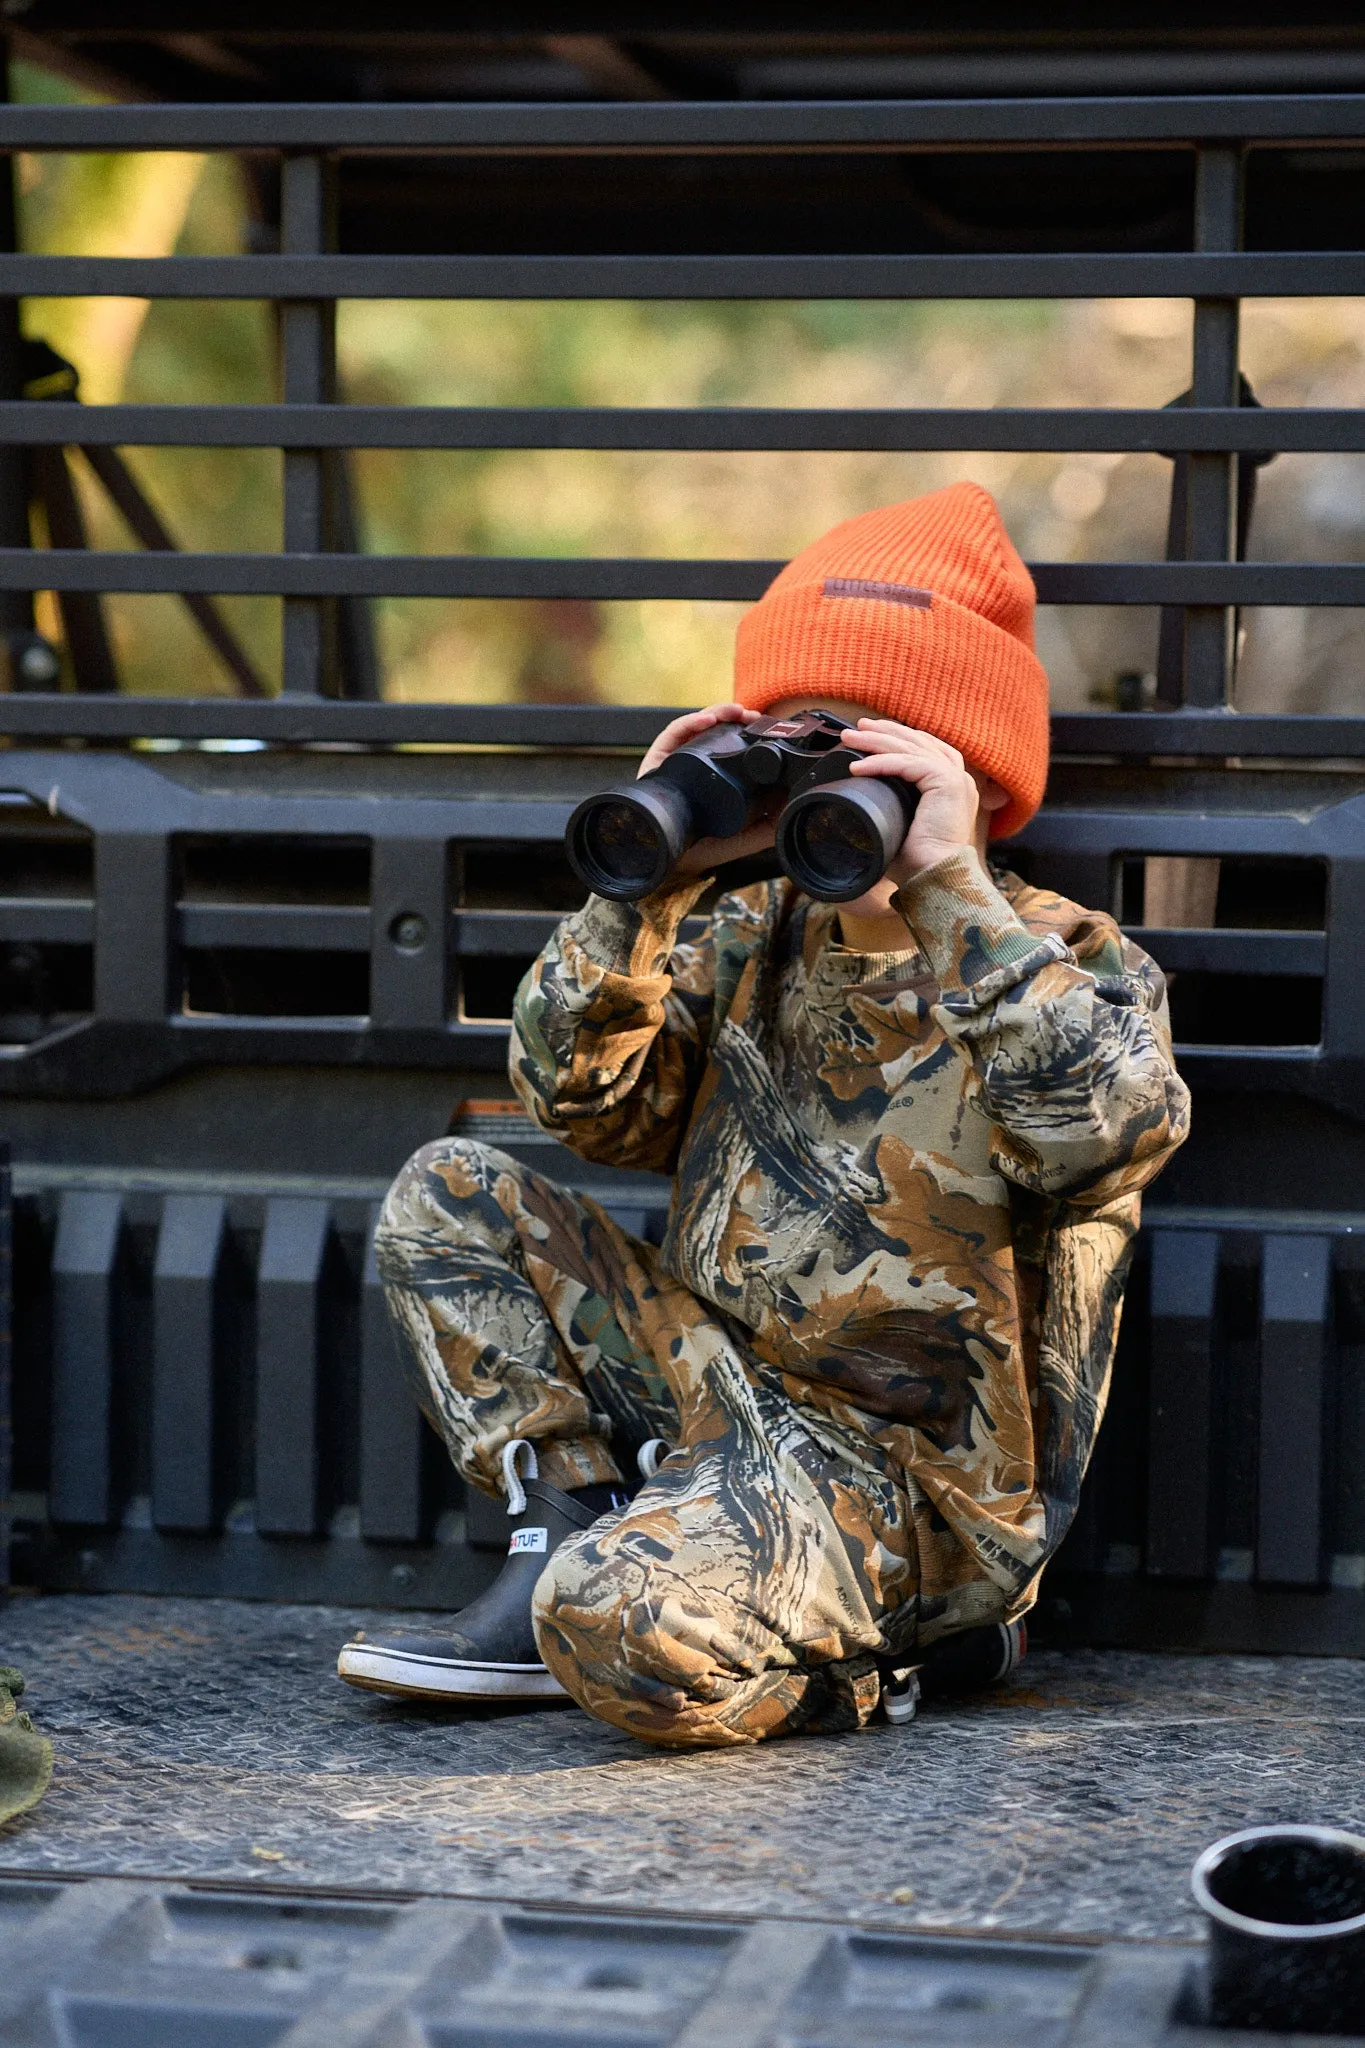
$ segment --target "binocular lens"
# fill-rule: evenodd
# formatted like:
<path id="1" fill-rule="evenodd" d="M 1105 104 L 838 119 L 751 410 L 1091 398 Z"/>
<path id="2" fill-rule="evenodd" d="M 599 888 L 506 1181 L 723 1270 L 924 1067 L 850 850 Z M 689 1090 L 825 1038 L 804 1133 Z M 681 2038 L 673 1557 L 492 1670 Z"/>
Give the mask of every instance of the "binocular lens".
<path id="1" fill-rule="evenodd" d="M 817 786 L 795 795 L 778 822 L 776 850 L 785 873 L 807 894 L 825 901 L 850 902 L 876 885 L 903 842 L 918 799 L 906 785 L 878 778 L 847 778 L 834 785 Z"/>
<path id="2" fill-rule="evenodd" d="M 598 891 L 616 896 L 633 896 L 654 882 L 662 861 L 666 870 L 669 858 L 657 824 L 643 809 L 628 800 L 616 799 L 594 805 L 579 824 L 576 850 L 586 876 Z"/>
<path id="3" fill-rule="evenodd" d="M 791 863 L 793 875 L 814 883 L 829 897 L 860 894 L 877 881 L 885 865 L 881 837 L 866 814 L 840 798 L 830 797 L 806 804 L 794 815 L 784 851 Z"/>
<path id="4" fill-rule="evenodd" d="M 647 777 L 628 790 L 613 790 L 585 800 L 570 817 L 565 846 L 576 873 L 594 892 L 620 900 L 638 899 L 661 885 L 692 838 L 690 804 L 682 792 Z"/>
<path id="5" fill-rule="evenodd" d="M 623 881 L 636 882 L 649 879 L 659 858 L 659 834 L 653 822 L 633 804 L 617 801 L 604 804 L 593 814 L 588 829 L 592 854 L 598 865 Z"/>

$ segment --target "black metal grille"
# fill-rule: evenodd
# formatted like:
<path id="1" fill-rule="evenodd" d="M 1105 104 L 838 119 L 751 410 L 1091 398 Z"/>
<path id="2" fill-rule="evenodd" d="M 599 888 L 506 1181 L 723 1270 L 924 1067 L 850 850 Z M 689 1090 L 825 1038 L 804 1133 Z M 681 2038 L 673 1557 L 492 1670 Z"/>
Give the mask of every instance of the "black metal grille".
<path id="1" fill-rule="evenodd" d="M 1246 716 L 1234 710 L 1236 607 L 1365 604 L 1365 565 L 1239 560 L 1239 481 L 1270 453 L 1365 450 L 1359 411 L 1248 406 L 1238 370 L 1240 298 L 1365 293 L 1365 253 L 1316 247 L 1317 223 L 1273 246 L 1296 187 L 1274 180 L 1305 149 L 1357 176 L 1365 96 L 523 104 L 0 107 L 0 149 L 238 151 L 279 188 L 277 251 L 161 260 L 0 254 L 0 293 L 268 299 L 281 321 L 282 404 L 85 406 L 0 388 L 0 443 L 11 449 L 170 445 L 280 448 L 285 470 L 282 548 L 271 554 L 0 549 L 0 605 L 21 606 L 30 590 L 272 594 L 283 598 L 283 695 L 271 701 L 75 695 L 23 688 L 0 699 L 9 800 L 0 805 L 0 1083 L 19 1164 L 16 1476 L 22 1574 L 55 1583 L 453 1604 L 481 1582 L 497 1531 L 439 1469 L 400 1387 L 364 1243 L 371 1206 L 403 1156 L 503 1064 L 510 991 L 567 900 L 558 840 L 571 806 L 659 730 L 660 709 L 366 702 L 336 653 L 336 605 L 389 596 L 754 599 L 778 562 L 371 557 L 348 544 L 330 499 L 337 455 L 356 448 L 461 449 L 1154 451 L 1170 456 L 1179 509 L 1167 561 L 1032 564 L 1044 603 L 1163 607 L 1170 648 L 1161 710 L 1056 717 L 1051 799 L 1016 851 L 1035 878 L 1120 914 L 1173 974 L 1182 1063 L 1197 1092 L 1196 1137 L 1153 1200 L 1100 1467 L 1056 1579 L 1050 1623 L 1121 1638 L 1346 1649 L 1365 1642 L 1365 1421 L 1357 1264 L 1365 1147 L 1365 716 Z M 330 364 L 338 298 L 1082 298 L 1099 294 L 1193 299 L 1193 382 L 1167 409 L 434 408 L 338 404 Z M 1070 151 L 1082 168 L 1153 150 L 1172 162 L 1182 245 L 1051 247 L 1041 214 L 1031 246 L 986 249 L 810 247 L 771 208 L 796 166 L 897 158 L 1018 165 Z M 382 157 L 399 167 L 513 164 L 530 192 L 589 161 L 615 191 L 636 167 L 706 161 L 734 220 L 760 171 L 768 207 L 752 248 L 711 247 L 680 186 L 657 248 L 618 222 L 598 246 L 525 218 L 503 245 L 422 254 L 338 246 L 337 186 Z M 1183 927 L 1150 916 L 1141 878 L 1167 860 L 1217 863 L 1217 902 Z M 595 1190 L 635 1228 L 653 1229 L 666 1188 L 606 1175 Z M 522 1135 L 524 1155 L 585 1182 L 575 1163 Z M 198 740 L 265 741 L 258 755 L 206 755 Z M 483 861 L 512 877 L 495 901 L 473 881 Z M 132 754 L 120 741 L 179 741 L 179 754 Z"/>

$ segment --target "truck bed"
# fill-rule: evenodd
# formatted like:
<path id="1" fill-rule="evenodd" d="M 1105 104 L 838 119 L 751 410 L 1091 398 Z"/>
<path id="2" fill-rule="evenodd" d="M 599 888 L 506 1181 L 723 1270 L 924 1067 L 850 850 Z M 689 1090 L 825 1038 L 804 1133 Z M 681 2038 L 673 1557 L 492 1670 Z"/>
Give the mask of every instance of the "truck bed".
<path id="1" fill-rule="evenodd" d="M 877 1723 L 855 1736 L 695 1754 L 656 1752 L 568 1706 L 527 1712 L 404 1707 L 343 1687 L 334 1676 L 335 1649 L 354 1627 L 384 1625 L 373 1611 L 128 1596 L 15 1597 L 3 1614 L 4 1656 L 27 1672 L 26 1704 L 57 1750 L 53 1786 L 39 1806 L 0 1835 L 0 1872 L 53 1872 L 470 1897 L 690 1914 L 818 1917 L 894 1928 L 1188 1941 L 1199 1935 L 1186 1877 L 1198 1850 L 1232 1828 L 1265 1821 L 1365 1822 L 1365 1665 L 1349 1660 L 1034 1651 L 1012 1684 L 968 1702 L 930 1706 L 904 1731 Z"/>

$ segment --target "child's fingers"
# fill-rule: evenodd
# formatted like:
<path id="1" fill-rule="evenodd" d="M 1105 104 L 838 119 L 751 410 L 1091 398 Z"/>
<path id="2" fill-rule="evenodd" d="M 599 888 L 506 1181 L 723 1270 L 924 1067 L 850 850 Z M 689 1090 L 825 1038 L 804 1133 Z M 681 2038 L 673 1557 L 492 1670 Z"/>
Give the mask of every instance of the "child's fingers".
<path id="1" fill-rule="evenodd" d="M 944 774 L 952 766 L 940 757 L 916 752 L 879 753 L 868 755 L 850 765 L 849 776 L 876 777 L 898 776 L 919 783 L 941 779 L 951 785 L 951 777 Z"/>
<path id="2" fill-rule="evenodd" d="M 869 751 L 903 750 L 908 746 L 943 759 L 959 767 L 964 765 L 960 751 L 935 736 L 891 721 L 876 721 L 863 725 L 843 736 L 841 743 L 854 750 Z"/>
<path id="3" fill-rule="evenodd" d="M 961 762 L 962 757 L 958 749 L 936 735 L 889 720 L 869 721 L 843 736 L 844 744 L 856 746 L 860 742 L 865 746 L 872 747 L 910 743 L 943 754 L 945 758 Z"/>
<path id="4" fill-rule="evenodd" d="M 643 757 L 638 774 L 642 776 L 652 772 L 672 753 L 716 724 L 723 722 L 751 722 L 759 715 L 733 702 L 693 710 L 671 721 L 658 736 Z"/>
<path id="5" fill-rule="evenodd" d="M 878 761 L 890 754 L 909 755 L 936 763 L 945 768 L 962 770 L 961 759 L 954 752 L 908 731 L 895 736 L 868 736 L 867 743 L 856 751 L 858 758 L 854 765 L 862 765 L 870 761 Z"/>

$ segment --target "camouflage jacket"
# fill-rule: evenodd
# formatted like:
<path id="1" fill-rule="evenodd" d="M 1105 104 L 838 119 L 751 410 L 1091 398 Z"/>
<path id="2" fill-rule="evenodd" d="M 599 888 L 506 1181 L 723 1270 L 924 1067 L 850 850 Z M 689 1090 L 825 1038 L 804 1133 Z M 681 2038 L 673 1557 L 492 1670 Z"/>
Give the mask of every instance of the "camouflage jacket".
<path id="1" fill-rule="evenodd" d="M 663 1259 L 671 1272 L 722 1314 L 749 1372 L 780 1381 L 792 1399 L 878 1441 L 928 1500 L 931 1522 L 958 1555 L 928 1577 L 986 1576 L 1018 1607 L 1070 1520 L 1104 1406 L 1141 1191 L 1187 1134 L 1189 1096 L 1173 1065 L 1163 975 L 1112 922 L 960 855 L 916 876 L 895 899 L 908 928 L 906 951 L 866 956 L 840 946 L 835 911 L 776 881 L 724 896 L 701 943 L 677 944 L 678 925 L 701 891 L 693 883 L 627 906 L 595 898 L 561 925 L 517 994 L 511 1058 L 512 1083 L 539 1124 L 586 1158 L 676 1175 Z"/>

